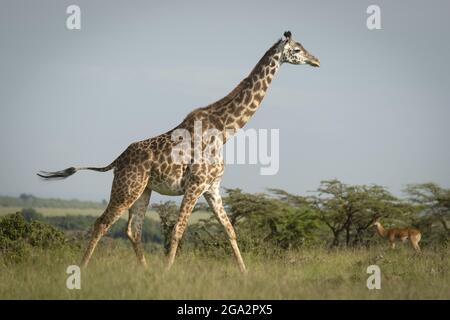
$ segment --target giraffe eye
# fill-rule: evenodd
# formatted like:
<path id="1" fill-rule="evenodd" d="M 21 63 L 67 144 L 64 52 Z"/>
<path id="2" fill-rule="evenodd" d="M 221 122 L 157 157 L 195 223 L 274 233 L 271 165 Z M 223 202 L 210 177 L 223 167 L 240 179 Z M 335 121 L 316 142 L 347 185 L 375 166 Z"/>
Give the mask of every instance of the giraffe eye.
<path id="1" fill-rule="evenodd" d="M 302 50 L 300 48 L 296 48 L 295 47 L 294 52 L 298 53 Z"/>

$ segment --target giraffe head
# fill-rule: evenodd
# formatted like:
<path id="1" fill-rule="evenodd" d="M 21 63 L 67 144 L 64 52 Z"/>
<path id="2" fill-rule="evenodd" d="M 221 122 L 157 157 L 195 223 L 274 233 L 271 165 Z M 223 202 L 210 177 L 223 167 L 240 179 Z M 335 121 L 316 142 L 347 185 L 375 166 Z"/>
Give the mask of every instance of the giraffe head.
<path id="1" fill-rule="evenodd" d="M 292 64 L 308 64 L 315 67 L 320 67 L 320 60 L 308 52 L 300 43 L 293 40 L 292 35 L 290 31 L 286 31 L 284 34 L 285 39 L 282 41 L 283 49 L 281 61 L 282 63 L 286 62 Z"/>

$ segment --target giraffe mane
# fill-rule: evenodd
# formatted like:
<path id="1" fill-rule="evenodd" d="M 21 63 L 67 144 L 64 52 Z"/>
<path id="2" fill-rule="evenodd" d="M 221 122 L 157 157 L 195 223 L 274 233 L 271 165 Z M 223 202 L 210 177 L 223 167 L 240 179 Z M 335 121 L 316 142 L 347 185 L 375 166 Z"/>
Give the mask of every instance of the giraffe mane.
<path id="1" fill-rule="evenodd" d="M 249 75 L 245 78 L 228 94 L 224 97 L 217 101 L 207 106 L 203 107 L 197 108 L 192 111 L 185 117 L 183 121 L 186 121 L 199 111 L 208 108 L 212 107 L 216 107 L 228 104 L 231 101 L 237 96 L 238 96 L 240 92 L 246 88 L 251 78 L 251 74 L 258 70 L 260 66 L 265 64 L 269 58 L 273 54 L 275 50 L 278 50 L 278 46 L 284 41 L 280 38 L 279 40 L 270 47 L 252 70 Z"/>
<path id="2" fill-rule="evenodd" d="M 260 66 L 265 63 L 266 63 L 270 56 L 273 55 L 274 51 L 278 50 L 279 45 L 284 41 L 281 38 L 269 48 L 253 69 L 250 74 L 257 70 L 259 66 Z"/>

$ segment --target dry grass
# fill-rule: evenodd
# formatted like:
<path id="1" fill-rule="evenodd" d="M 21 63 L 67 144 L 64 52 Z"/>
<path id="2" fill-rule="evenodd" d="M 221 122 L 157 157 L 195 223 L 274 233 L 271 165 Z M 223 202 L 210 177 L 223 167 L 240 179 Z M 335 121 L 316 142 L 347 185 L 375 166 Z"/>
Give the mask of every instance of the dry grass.
<path id="1" fill-rule="evenodd" d="M 46 216 L 56 216 L 75 215 L 98 216 L 104 211 L 101 209 L 87 209 L 65 208 L 35 208 L 35 210 L 39 212 Z M 20 207 L 0 207 L 0 215 L 3 215 L 17 212 L 23 209 Z"/>
<path id="2" fill-rule="evenodd" d="M 447 249 L 435 250 L 426 250 L 420 257 L 405 247 L 395 251 L 390 251 L 385 248 L 328 251 L 324 249 L 308 249 L 289 252 L 275 257 L 270 257 L 245 253 L 244 257 L 249 269 L 248 275 L 241 275 L 231 257 L 219 257 L 191 252 L 179 254 L 172 270 L 164 273 L 164 256 L 160 253 L 146 253 L 149 264 L 148 270 L 144 270 L 137 265 L 132 249 L 123 242 L 115 241 L 107 246 L 100 247 L 87 270 L 82 273 L 81 290 L 68 290 L 65 285 L 67 276 L 65 272 L 68 265 L 77 264 L 82 253 L 82 249 L 59 251 L 36 251 L 26 262 L 14 265 L 0 265 L 0 299 L 7 299 L 450 299 L 450 261 Z M 368 290 L 366 286 L 366 267 L 374 263 L 380 266 L 382 274 L 381 290 Z"/>
<path id="3" fill-rule="evenodd" d="M 45 216 L 71 216 L 75 215 L 92 216 L 99 216 L 103 213 L 103 209 L 87 209 L 65 208 L 36 208 L 34 209 Z M 196 223 L 199 219 L 203 219 L 209 217 L 212 213 L 204 211 L 197 211 L 192 213 L 189 223 Z M 0 216 L 8 214 L 17 212 L 23 209 L 19 207 L 4 207 L 0 206 Z M 160 221 L 158 214 L 153 210 L 149 210 L 146 215 L 148 217 L 156 221 Z M 128 219 L 128 214 L 124 212 L 122 218 Z"/>

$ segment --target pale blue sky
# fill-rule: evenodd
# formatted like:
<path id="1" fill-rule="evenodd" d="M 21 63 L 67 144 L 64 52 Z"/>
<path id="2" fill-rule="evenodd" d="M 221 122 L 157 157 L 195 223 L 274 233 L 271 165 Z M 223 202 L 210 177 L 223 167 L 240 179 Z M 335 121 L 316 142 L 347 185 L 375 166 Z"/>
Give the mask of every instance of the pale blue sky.
<path id="1" fill-rule="evenodd" d="M 450 102 L 450 38 L 449 1 L 433 1 L 433 6 L 424 1 L 83 1 L 41 1 L 1 0 L 0 21 L 0 194 L 15 195 L 25 192 L 40 196 L 100 200 L 109 197 L 112 173 L 82 172 L 64 181 L 42 182 L 34 175 L 39 169 L 56 170 L 71 166 L 106 165 L 116 158 L 130 142 L 157 135 L 177 125 L 190 110 L 211 103 L 228 93 L 252 68 L 268 48 L 287 30 L 322 62 L 320 69 L 303 66 L 283 65 L 260 108 L 246 128 L 280 129 L 280 169 L 278 175 L 261 177 L 259 165 L 228 165 L 222 186 L 239 187 L 251 192 L 263 191 L 267 187 L 282 188 L 294 193 L 302 193 L 317 188 L 320 180 L 338 178 L 348 183 L 363 184 L 378 183 L 398 194 L 407 183 L 434 181 L 446 187 L 450 187 Z M 66 6 L 78 4 L 82 11 L 82 31 L 70 31 L 65 28 Z M 369 31 L 366 27 L 366 7 L 377 3 L 381 8 L 382 30 Z M 153 200 L 168 199 L 157 196 Z"/>

